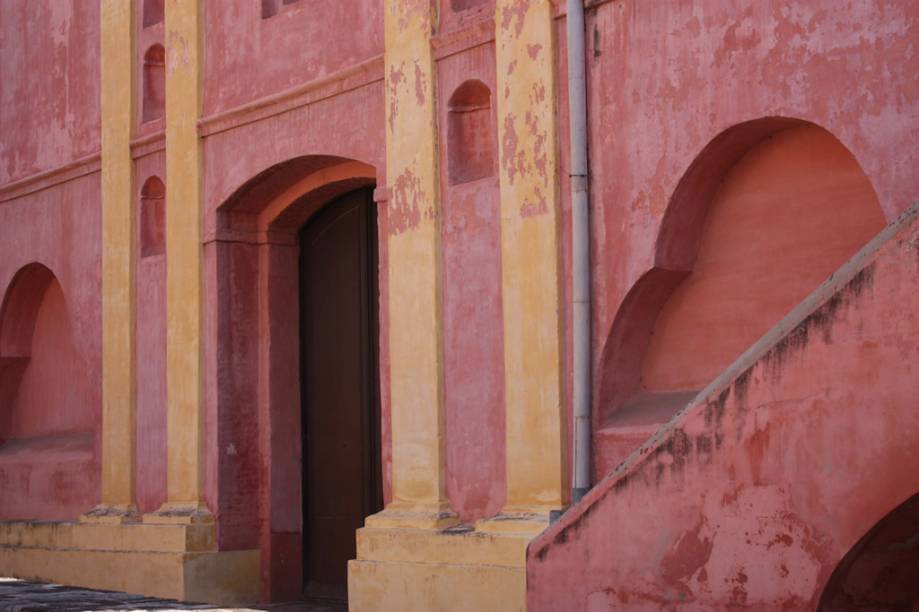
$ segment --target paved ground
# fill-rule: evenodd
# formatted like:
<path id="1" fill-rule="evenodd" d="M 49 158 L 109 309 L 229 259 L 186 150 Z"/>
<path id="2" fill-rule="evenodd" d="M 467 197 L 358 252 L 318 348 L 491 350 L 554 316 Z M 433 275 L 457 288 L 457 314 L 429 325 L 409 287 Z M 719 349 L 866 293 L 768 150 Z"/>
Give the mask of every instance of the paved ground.
<path id="1" fill-rule="evenodd" d="M 75 612 L 113 610 L 267 610 L 274 612 L 342 612 L 344 608 L 319 605 L 302 602 L 235 608 L 223 608 L 216 606 L 179 602 L 116 592 L 92 590 L 53 584 L 39 583 L 8 578 L 0 578 L 0 612 L 31 612 L 48 611 Z"/>

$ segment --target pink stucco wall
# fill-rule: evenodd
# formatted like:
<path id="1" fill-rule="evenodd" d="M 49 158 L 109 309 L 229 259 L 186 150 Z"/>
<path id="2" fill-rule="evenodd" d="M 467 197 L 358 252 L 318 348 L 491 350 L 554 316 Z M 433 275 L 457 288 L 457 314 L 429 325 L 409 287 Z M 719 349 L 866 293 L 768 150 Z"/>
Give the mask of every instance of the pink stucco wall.
<path id="1" fill-rule="evenodd" d="M 447 489 L 451 507 L 464 522 L 495 515 L 505 502 L 505 459 L 503 318 L 501 296 L 500 202 L 497 175 L 497 137 L 496 83 L 494 45 L 489 43 L 438 60 L 438 119 L 441 132 L 440 153 L 442 225 L 441 230 L 444 336 L 444 387 Z M 470 100 L 463 96 L 470 91 L 479 92 Z M 479 111 L 469 112 L 468 108 L 484 106 Z M 464 168 L 471 163 L 479 166 Z"/>
<path id="2" fill-rule="evenodd" d="M 99 176 L 90 174 L 71 182 L 0 203 L 0 295 L 5 302 L 2 326 L 17 328 L 26 324 L 16 316 L 6 316 L 20 299 L 13 279 L 37 265 L 46 268 L 53 279 L 30 306 L 34 309 L 34 329 L 27 348 L 28 360 L 20 372 L 4 370 L 0 384 L 13 392 L 4 394 L 2 409 L 6 426 L 0 434 L 7 442 L 0 446 L 0 518 L 73 519 L 99 502 L 99 465 L 98 440 L 101 395 L 99 237 Z M 19 356 L 0 354 L 0 359 Z"/>
<path id="3" fill-rule="evenodd" d="M 101 341 L 100 228 L 98 161 L 91 158 L 99 149 L 99 25 L 98 2 L 2 2 L 0 10 L 0 210 L 0 337 L 11 329 L 25 339 L 15 347 L 0 340 L 0 439 L 0 519 L 73 519 L 99 502 L 100 345 Z M 36 272 L 45 278 L 38 292 L 30 297 L 15 281 Z M 75 160 L 83 161 L 71 168 L 65 181 L 34 176 L 70 164 Z"/>
<path id="4" fill-rule="evenodd" d="M 277 1 L 278 12 L 271 17 L 261 18 L 261 2 L 256 0 L 207 0 L 205 7 L 207 30 L 205 49 L 205 61 L 210 78 L 204 82 L 204 113 L 209 114 L 230 109 L 237 106 L 331 74 L 383 53 L 383 0 L 343 0 L 335 2 L 312 2 L 308 0 Z"/>
<path id="5" fill-rule="evenodd" d="M 731 366 L 693 402 L 596 487 L 583 500 L 529 546 L 527 566 L 528 609 L 535 610 L 692 609 L 726 609 L 743 606 L 777 609 L 814 609 L 836 564 L 876 522 L 919 490 L 919 477 L 902 467 L 913 464 L 919 429 L 915 398 L 919 392 L 919 323 L 911 307 L 917 293 L 919 208 L 915 207 L 843 268 Z"/>
<path id="6" fill-rule="evenodd" d="M 0 90 L 0 124 L 3 136 L 0 140 L 0 185 L 55 167 L 96 152 L 100 141 L 99 88 L 99 2 L 1 2 L 0 7 L 0 31 L 3 37 L 0 64 L 3 86 Z"/>
<path id="7" fill-rule="evenodd" d="M 810 122 L 828 130 L 852 155 L 866 175 L 887 221 L 910 204 L 917 190 L 914 141 L 919 134 L 919 87 L 911 75 L 919 71 L 919 59 L 906 51 L 919 28 L 919 10 L 911 3 L 854 2 L 841 11 L 837 3 L 821 1 L 792 6 L 781 2 L 711 2 L 678 1 L 662 5 L 637 2 L 600 3 L 588 13 L 587 38 L 592 225 L 594 413 L 598 418 L 608 410 L 609 393 L 603 387 L 616 339 L 615 321 L 648 274 L 671 270 L 654 282 L 674 286 L 687 270 L 659 258 L 665 218 L 685 175 L 707 145 L 734 126 L 767 117 L 786 117 Z M 686 205 L 704 212 L 714 198 L 718 178 L 702 176 L 704 202 Z M 671 233 L 679 237 L 688 223 L 677 219 L 671 214 Z M 628 446 L 633 448 L 651 431 L 641 431 Z M 737 157 L 718 170 L 721 177 Z"/>

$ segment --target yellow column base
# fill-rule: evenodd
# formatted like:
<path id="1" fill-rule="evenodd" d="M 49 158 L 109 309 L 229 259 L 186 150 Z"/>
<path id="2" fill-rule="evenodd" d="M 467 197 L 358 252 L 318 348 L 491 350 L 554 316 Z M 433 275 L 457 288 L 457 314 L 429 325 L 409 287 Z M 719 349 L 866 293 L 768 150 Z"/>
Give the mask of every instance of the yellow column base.
<path id="1" fill-rule="evenodd" d="M 128 592 L 147 596 L 223 605 L 237 605 L 257 602 L 259 597 L 259 550 L 216 551 L 216 530 L 213 524 L 194 525 L 98 522 L 92 518 L 87 522 L 0 522 L 0 575 L 93 588 Z"/>
<path id="2" fill-rule="evenodd" d="M 170 524 L 183 525 L 214 524 L 214 517 L 205 504 L 187 504 L 167 502 L 154 512 L 143 515 L 143 522 L 149 524 Z"/>
<path id="3" fill-rule="evenodd" d="M 366 518 L 365 523 L 367 527 L 379 529 L 421 529 L 434 530 L 447 528 L 456 524 L 458 520 L 454 512 L 449 508 L 449 504 L 445 501 L 439 504 L 422 504 L 412 503 L 395 500 L 382 511 Z"/>
<path id="4" fill-rule="evenodd" d="M 348 573 L 349 609 L 358 612 L 373 611 L 434 610 L 523 612 L 526 606 L 526 547 L 536 532 L 490 532 L 464 525 L 455 525 L 446 529 L 410 528 L 404 522 L 396 526 L 381 527 L 370 516 L 365 527 L 357 531 L 357 559 L 349 562 Z"/>
<path id="5" fill-rule="evenodd" d="M 530 512 L 523 510 L 518 511 L 506 508 L 500 514 L 477 522 L 476 530 L 483 533 L 498 534 L 521 534 L 534 537 L 549 526 L 549 514 Z"/>
<path id="6" fill-rule="evenodd" d="M 80 523 L 87 523 L 119 524 L 140 522 L 141 517 L 134 505 L 112 505 L 100 504 L 80 517 Z"/>

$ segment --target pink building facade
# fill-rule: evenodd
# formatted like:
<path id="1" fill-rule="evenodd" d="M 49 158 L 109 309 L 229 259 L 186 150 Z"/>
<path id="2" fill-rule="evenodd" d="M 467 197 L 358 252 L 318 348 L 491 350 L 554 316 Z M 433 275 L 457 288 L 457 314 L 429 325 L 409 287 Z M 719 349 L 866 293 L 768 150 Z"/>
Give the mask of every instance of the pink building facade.
<path id="1" fill-rule="evenodd" d="M 368 604 L 365 568 L 318 570 L 317 557 L 374 562 L 353 538 L 365 518 L 401 502 L 399 451 L 411 446 L 401 408 L 403 378 L 439 393 L 436 433 L 445 522 L 430 529 L 469 540 L 495 517 L 510 516 L 519 471 L 542 450 L 516 445 L 514 343 L 509 324 L 537 306 L 533 297 L 514 303 L 512 279 L 527 272 L 529 252 L 509 260 L 507 186 L 529 175 L 547 179 L 543 203 L 514 203 L 520 219 L 553 218 L 557 280 L 559 424 L 530 424 L 558 439 L 562 517 L 550 525 L 547 511 L 513 563 L 515 608 L 539 610 L 676 609 L 846 609 L 854 605 L 895 606 L 919 596 L 903 568 L 919 567 L 915 530 L 919 428 L 919 223 L 914 205 L 919 201 L 919 6 L 908 0 L 585 1 L 590 224 L 592 490 L 580 503 L 570 505 L 573 370 L 571 205 L 566 6 L 562 1 L 200 0 L 200 105 L 189 121 L 198 142 L 200 230 L 200 301 L 200 499 L 214 525 L 209 553 L 252 554 L 232 570 L 248 585 L 226 599 L 188 586 L 178 595 L 222 600 L 295 598 L 312 584 L 316 595 L 342 597 L 347 585 L 354 609 L 395 609 L 397 603 Z M 85 524 L 92 508 L 107 505 L 102 475 L 115 460 L 103 454 L 104 302 L 125 286 L 104 285 L 103 110 L 106 1 L 0 2 L 0 536 L 11 550 L 32 549 L 10 534 L 40 521 Z M 168 216 L 184 204 L 170 199 L 169 156 L 183 153 L 171 138 L 170 71 L 184 56 L 170 35 L 172 1 L 129 0 L 132 26 L 130 164 L 132 337 L 131 530 L 170 504 L 175 444 L 169 426 L 174 318 L 169 251 L 176 244 Z M 310 369 L 307 294 L 339 290 L 307 274 L 306 239 L 322 233 L 320 213 L 352 197 L 368 207 L 353 269 L 362 281 L 359 383 L 353 440 L 302 407 L 309 392 L 338 401 L 346 391 L 305 382 L 334 380 L 348 365 Z M 431 561 L 414 541 L 403 545 L 437 597 L 399 600 L 419 607 L 466 606 L 504 603 L 501 582 L 481 582 L 482 598 L 464 600 L 449 567 L 493 567 L 487 556 L 468 561 Z M 392 175 L 416 136 L 399 127 L 412 109 L 396 108 L 405 82 L 418 87 L 411 97 L 429 116 L 432 190 L 412 205 L 419 183 Z M 416 307 L 428 289 L 436 299 L 436 374 L 401 356 L 405 329 L 391 321 Z M 515 68 L 502 41 L 529 33 L 531 13 L 545 4 L 549 37 L 531 42 L 520 57 L 551 53 L 546 72 L 525 68 L 553 87 L 531 95 L 510 89 Z M 388 26 L 399 12 L 431 20 L 422 45 L 432 70 L 394 64 L 395 50 L 409 46 Z M 435 289 L 404 273 L 413 266 L 398 244 L 428 222 L 434 230 Z M 549 151 L 526 166 L 523 125 L 557 134 Z M 313 455 L 304 424 L 361 451 Z M 60 574 L 40 574 L 13 552 L 0 556 L 0 572 L 61 580 Z M 358 488 L 323 480 L 322 460 L 358 476 Z M 167 579 L 94 585 L 162 594 Z M 316 256 L 338 259 L 336 248 L 317 244 Z M 50 543 L 48 564 L 67 546 Z M 389 573 L 379 588 L 396 589 Z"/>

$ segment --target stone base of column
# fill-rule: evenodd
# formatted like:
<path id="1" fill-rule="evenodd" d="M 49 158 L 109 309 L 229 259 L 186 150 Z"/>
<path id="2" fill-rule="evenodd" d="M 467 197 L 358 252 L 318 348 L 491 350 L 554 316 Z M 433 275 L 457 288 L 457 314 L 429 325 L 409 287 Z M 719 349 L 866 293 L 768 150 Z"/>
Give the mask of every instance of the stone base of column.
<path id="1" fill-rule="evenodd" d="M 408 513 L 390 514 L 388 510 L 368 518 L 367 526 L 357 531 L 357 558 L 349 562 L 348 573 L 349 609 L 357 612 L 372 611 L 433 610 L 524 612 L 526 605 L 526 549 L 529 542 L 540 530 L 484 531 L 478 527 L 488 521 L 481 521 L 475 525 L 459 525 L 451 512 L 448 527 L 436 527 L 440 519 L 432 516 L 419 521 Z M 429 525 L 425 527 L 409 526 L 413 523 Z"/>
<path id="2" fill-rule="evenodd" d="M 524 534 L 533 537 L 549 527 L 549 512 L 537 512 L 505 508 L 500 514 L 477 522 L 476 530 L 483 533 L 500 534 Z"/>
<path id="3" fill-rule="evenodd" d="M 214 517 L 205 504 L 167 502 L 154 512 L 143 515 L 143 522 L 150 524 L 166 524 L 187 525 L 214 524 Z"/>
<path id="4" fill-rule="evenodd" d="M 100 504 L 81 516 L 79 520 L 81 523 L 114 524 L 136 523 L 141 520 L 141 516 L 133 504 L 115 505 Z"/>
<path id="5" fill-rule="evenodd" d="M 382 511 L 366 518 L 365 523 L 366 527 L 379 529 L 396 528 L 434 530 L 447 528 L 459 522 L 456 515 L 449 507 L 447 502 L 431 504 L 422 504 L 393 501 Z"/>
<path id="6" fill-rule="evenodd" d="M 259 550 L 221 551 L 216 550 L 216 529 L 214 524 L 154 524 L 143 522 L 117 522 L 116 515 L 90 511 L 78 522 L 42 522 L 10 521 L 0 522 L 0 573 L 8 576 L 99 589 L 111 590 L 161 598 L 226 605 L 252 604 L 259 600 Z"/>

